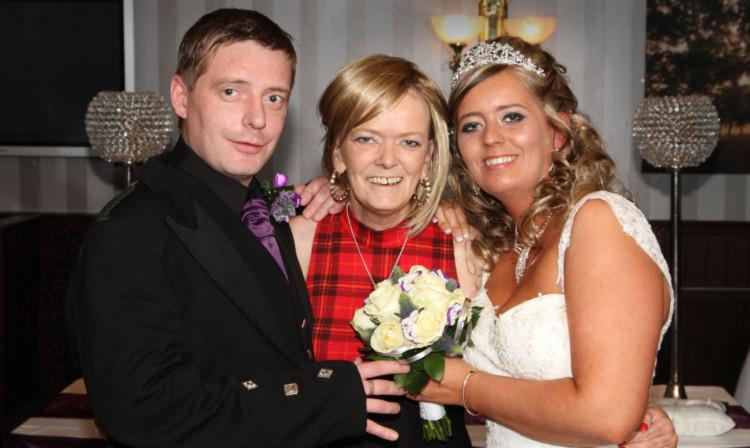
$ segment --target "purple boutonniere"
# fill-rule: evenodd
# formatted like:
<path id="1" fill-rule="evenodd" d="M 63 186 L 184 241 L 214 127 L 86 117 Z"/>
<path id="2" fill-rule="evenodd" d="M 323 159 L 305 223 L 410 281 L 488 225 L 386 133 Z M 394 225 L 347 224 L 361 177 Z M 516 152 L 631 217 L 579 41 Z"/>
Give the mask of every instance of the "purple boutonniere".
<path id="1" fill-rule="evenodd" d="M 293 191 L 295 187 L 286 185 L 288 180 L 287 176 L 281 173 L 277 173 L 275 177 L 273 187 L 270 187 L 269 181 L 262 181 L 261 186 L 264 191 L 264 197 L 269 207 L 271 216 L 278 222 L 289 222 L 289 218 L 296 215 L 296 208 L 300 206 L 300 196 Z"/>

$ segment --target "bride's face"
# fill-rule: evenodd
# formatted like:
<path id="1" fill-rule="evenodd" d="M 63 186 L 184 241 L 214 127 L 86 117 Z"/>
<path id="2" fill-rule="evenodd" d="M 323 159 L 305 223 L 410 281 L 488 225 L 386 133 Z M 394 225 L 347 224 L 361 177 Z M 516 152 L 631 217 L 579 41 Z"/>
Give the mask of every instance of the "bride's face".
<path id="1" fill-rule="evenodd" d="M 549 174 L 552 150 L 560 147 L 564 141 L 562 135 L 547 122 L 542 105 L 518 78 L 513 70 L 505 69 L 480 83 L 467 93 L 457 110 L 457 140 L 459 150 L 477 185 L 483 190 L 508 205 L 514 201 L 531 202 L 536 185 Z"/>
<path id="2" fill-rule="evenodd" d="M 420 179 L 427 176 L 433 151 L 434 144 L 430 137 L 431 118 L 427 102 L 411 90 L 396 104 L 371 120 L 355 128 L 343 139 L 342 144 L 333 153 L 334 168 L 340 173 L 345 173 L 350 186 L 350 205 L 355 216 L 365 224 L 377 230 L 381 230 L 399 225 L 411 212 L 411 201 Z"/>

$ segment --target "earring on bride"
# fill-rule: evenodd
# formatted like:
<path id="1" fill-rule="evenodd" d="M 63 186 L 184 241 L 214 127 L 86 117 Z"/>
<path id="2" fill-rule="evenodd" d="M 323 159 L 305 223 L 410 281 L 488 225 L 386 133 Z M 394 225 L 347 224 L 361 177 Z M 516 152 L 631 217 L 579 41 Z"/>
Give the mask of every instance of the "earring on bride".
<path id="1" fill-rule="evenodd" d="M 549 170 L 550 175 L 554 170 L 555 168 L 554 162 L 550 165 Z M 554 148 L 553 152 L 559 152 L 560 150 L 560 148 Z"/>

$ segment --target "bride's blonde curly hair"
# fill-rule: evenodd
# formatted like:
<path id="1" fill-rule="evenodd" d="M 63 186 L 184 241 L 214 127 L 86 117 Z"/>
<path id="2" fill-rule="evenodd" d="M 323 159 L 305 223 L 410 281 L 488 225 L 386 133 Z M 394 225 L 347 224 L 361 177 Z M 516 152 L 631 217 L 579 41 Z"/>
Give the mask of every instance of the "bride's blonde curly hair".
<path id="1" fill-rule="evenodd" d="M 528 58 L 545 73 L 544 77 L 517 65 L 491 64 L 480 66 L 464 74 L 452 90 L 449 101 L 449 111 L 455 132 L 452 138 L 452 169 L 449 178 L 449 184 L 457 200 L 465 209 L 468 222 L 482 234 L 473 242 L 473 248 L 491 267 L 498 255 L 513 249 L 516 236 L 529 240 L 536 246 L 540 246 L 538 233 L 540 229 L 534 224 L 536 216 L 554 213 L 556 218 L 548 226 L 558 226 L 565 221 L 572 206 L 589 193 L 602 190 L 616 192 L 632 200 L 632 196 L 615 177 L 615 164 L 606 151 L 603 141 L 591 124 L 589 118 L 578 110 L 578 101 L 569 86 L 565 68 L 539 46 L 530 44 L 519 38 L 506 36 L 497 38 L 495 42 L 508 44 Z M 512 70 L 521 82 L 543 104 L 543 111 L 549 125 L 565 134 L 566 142 L 558 151 L 552 152 L 553 171 L 536 186 L 533 201 L 529 209 L 522 214 L 516 224 L 501 202 L 478 188 L 458 150 L 456 138 L 458 107 L 469 91 L 482 82 L 504 70 Z M 559 111 L 569 116 L 570 125 L 560 116 Z"/>

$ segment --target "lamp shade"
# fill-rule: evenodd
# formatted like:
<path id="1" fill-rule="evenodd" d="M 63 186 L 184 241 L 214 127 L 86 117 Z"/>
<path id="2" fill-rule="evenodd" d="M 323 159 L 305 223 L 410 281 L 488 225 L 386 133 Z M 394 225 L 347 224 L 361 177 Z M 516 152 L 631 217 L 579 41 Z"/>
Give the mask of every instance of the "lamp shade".
<path id="1" fill-rule="evenodd" d="M 555 31 L 557 19 L 554 17 L 525 17 L 521 18 L 508 18 L 504 20 L 504 25 L 508 35 L 519 37 L 532 44 L 540 44 L 548 40 Z"/>
<path id="2" fill-rule="evenodd" d="M 452 15 L 432 16 L 431 21 L 433 28 L 443 42 L 451 44 L 459 43 L 466 44 L 476 38 L 482 28 L 484 21 L 484 17 L 477 15 L 468 15 L 456 14 Z"/>
<path id="3" fill-rule="evenodd" d="M 644 159 L 654 167 L 690 167 L 697 166 L 710 156 L 717 144 L 720 131 L 720 120 L 716 109 L 706 95 L 689 95 L 687 96 L 670 96 L 645 98 L 635 113 L 633 128 L 634 141 Z"/>

